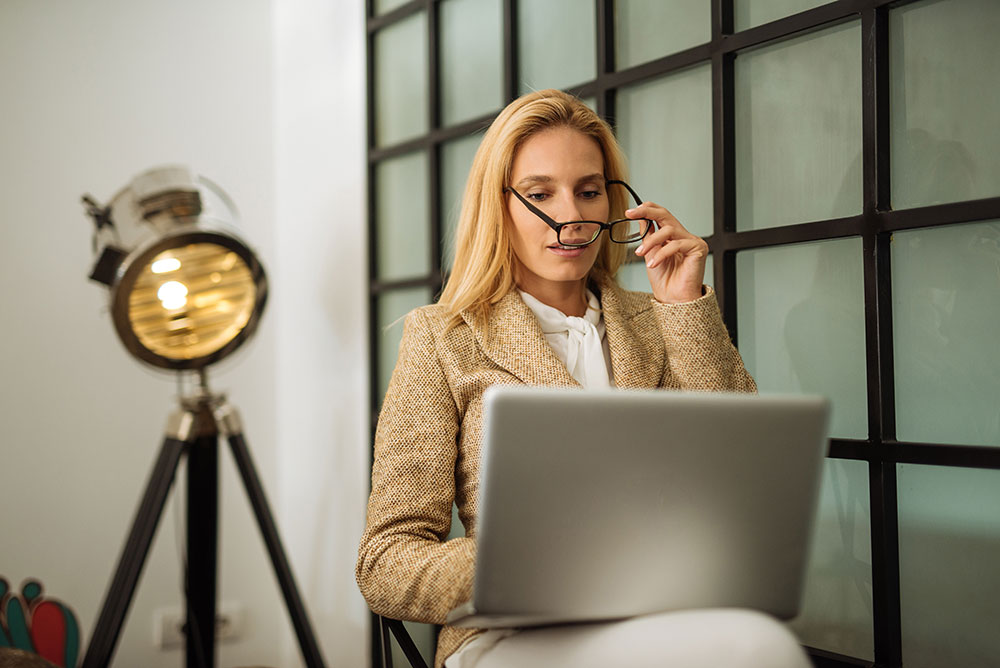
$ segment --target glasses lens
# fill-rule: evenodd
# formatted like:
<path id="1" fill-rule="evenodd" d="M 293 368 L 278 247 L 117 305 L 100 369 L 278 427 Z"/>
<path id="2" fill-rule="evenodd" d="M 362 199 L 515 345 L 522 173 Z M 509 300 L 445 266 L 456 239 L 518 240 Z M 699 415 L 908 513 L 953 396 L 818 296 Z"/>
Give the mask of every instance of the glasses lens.
<path id="1" fill-rule="evenodd" d="M 558 240 L 560 244 L 567 246 L 582 246 L 587 245 L 595 240 L 601 231 L 601 227 L 598 223 L 584 222 L 579 223 L 572 223 L 564 225 L 559 229 Z"/>
<path id="2" fill-rule="evenodd" d="M 613 241 L 621 243 L 628 243 L 637 241 L 645 235 L 648 229 L 649 221 L 644 219 L 624 219 L 611 223 L 610 236 Z"/>

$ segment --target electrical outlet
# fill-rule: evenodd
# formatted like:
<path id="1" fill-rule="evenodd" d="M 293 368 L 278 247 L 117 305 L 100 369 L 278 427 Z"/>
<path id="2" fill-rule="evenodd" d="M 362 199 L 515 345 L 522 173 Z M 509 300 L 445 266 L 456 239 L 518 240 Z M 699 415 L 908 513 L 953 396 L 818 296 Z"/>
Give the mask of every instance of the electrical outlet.
<path id="1" fill-rule="evenodd" d="M 155 609 L 153 617 L 153 625 L 154 645 L 162 649 L 170 649 L 184 646 L 186 638 L 185 629 L 185 616 L 183 610 L 177 606 Z M 224 602 L 219 604 L 216 616 L 216 626 L 215 633 L 217 641 L 235 641 L 243 634 L 245 621 L 245 608 L 240 602 Z"/>

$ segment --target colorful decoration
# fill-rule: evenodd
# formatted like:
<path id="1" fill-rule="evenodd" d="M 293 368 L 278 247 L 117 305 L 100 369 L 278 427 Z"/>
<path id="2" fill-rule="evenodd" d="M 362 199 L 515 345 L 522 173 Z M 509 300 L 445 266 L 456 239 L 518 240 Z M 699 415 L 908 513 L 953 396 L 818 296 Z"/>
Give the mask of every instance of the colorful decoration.
<path id="1" fill-rule="evenodd" d="M 80 641 L 79 628 L 73 611 L 58 600 L 44 597 L 42 584 L 35 580 L 26 580 L 22 585 L 20 594 L 12 592 L 6 580 L 0 576 L 0 647 L 10 647 L 34 653 L 59 666 L 73 668 L 76 664 Z"/>

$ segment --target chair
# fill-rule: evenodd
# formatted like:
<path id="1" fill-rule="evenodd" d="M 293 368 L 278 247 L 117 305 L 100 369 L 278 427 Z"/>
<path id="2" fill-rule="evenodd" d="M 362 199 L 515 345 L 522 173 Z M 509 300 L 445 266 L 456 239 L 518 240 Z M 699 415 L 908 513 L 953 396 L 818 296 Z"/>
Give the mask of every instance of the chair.
<path id="1" fill-rule="evenodd" d="M 393 668 L 391 645 L 391 637 L 394 636 L 412 668 L 428 668 L 427 664 L 401 621 L 376 614 L 381 644 L 382 668 Z"/>

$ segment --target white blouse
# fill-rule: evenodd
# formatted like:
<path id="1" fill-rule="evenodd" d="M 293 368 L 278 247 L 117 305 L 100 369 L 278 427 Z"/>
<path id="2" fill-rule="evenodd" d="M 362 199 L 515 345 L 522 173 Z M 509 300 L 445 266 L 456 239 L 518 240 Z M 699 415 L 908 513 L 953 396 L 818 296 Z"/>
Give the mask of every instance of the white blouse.
<path id="1" fill-rule="evenodd" d="M 543 303 L 528 293 L 519 290 L 522 299 L 535 315 L 546 339 L 558 358 L 565 364 L 573 378 L 585 388 L 608 388 L 614 384 L 610 372 L 610 352 L 606 336 L 603 314 L 598 299 L 591 291 L 587 290 L 588 308 L 583 317 L 568 316 L 559 310 Z"/>

